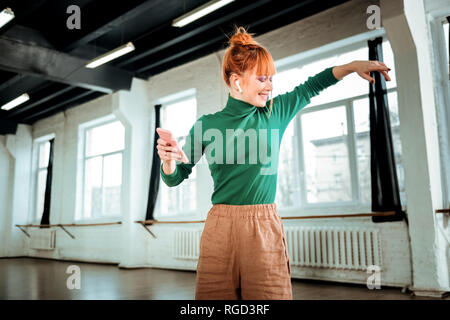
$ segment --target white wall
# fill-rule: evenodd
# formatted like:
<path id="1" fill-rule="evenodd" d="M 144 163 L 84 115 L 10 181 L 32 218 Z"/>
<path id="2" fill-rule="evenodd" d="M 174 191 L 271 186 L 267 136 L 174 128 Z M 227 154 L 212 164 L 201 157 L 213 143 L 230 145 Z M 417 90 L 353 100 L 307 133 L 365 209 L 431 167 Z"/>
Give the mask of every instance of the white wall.
<path id="1" fill-rule="evenodd" d="M 11 217 L 10 213 L 11 211 L 11 193 L 12 191 L 10 186 L 14 185 L 12 181 L 14 169 L 14 160 L 6 147 L 6 136 L 0 136 L 0 181 L 3 181 L 0 184 L 0 245 L 0 257 L 7 256 L 7 252 L 9 245 L 9 240 L 11 229 L 11 225 L 10 221 Z"/>
<path id="2" fill-rule="evenodd" d="M 130 92 L 120 92 L 100 98 L 38 122 L 33 126 L 32 137 L 22 126 L 17 135 L 14 148 L 3 141 L 13 158 L 20 152 L 14 161 L 5 151 L 0 140 L 0 162 L 10 167 L 20 165 L 25 171 L 11 170 L 15 181 L 7 186 L 14 193 L 10 217 L 27 224 L 28 208 L 20 208 L 17 192 L 21 188 L 27 191 L 30 171 L 31 139 L 55 132 L 55 151 L 51 214 L 50 223 L 73 223 L 76 209 L 78 125 L 105 115 L 115 114 L 126 127 L 125 173 L 122 224 L 112 226 L 67 228 L 77 239 L 72 239 L 61 230 L 57 230 L 57 250 L 49 253 L 29 249 L 27 239 L 18 228 L 11 228 L 14 235 L 9 246 L 14 253 L 63 259 L 117 263 L 121 267 L 151 266 L 195 270 L 197 261 L 171 258 L 172 237 L 175 230 L 180 227 L 202 230 L 203 224 L 188 224 L 184 225 L 160 224 L 150 227 L 156 239 L 134 221 L 145 219 L 154 129 L 154 106 L 159 98 L 195 87 L 198 107 L 197 118 L 204 114 L 219 111 L 225 106 L 228 92 L 221 75 L 223 50 L 150 78 L 147 82 L 135 79 Z M 420 184 L 424 181 L 428 184 L 436 179 L 436 172 L 423 176 L 423 180 L 416 181 L 415 160 L 405 158 L 405 182 L 407 186 L 408 212 L 410 219 L 417 219 L 412 230 L 413 257 L 410 253 L 409 229 L 404 222 L 397 222 L 374 224 L 366 217 L 300 220 L 284 220 L 284 225 L 367 226 L 379 228 L 381 236 L 383 271 L 381 285 L 406 286 L 417 283 L 430 284 L 427 288 L 422 285 L 417 289 L 428 289 L 430 293 L 445 290 L 445 274 L 449 269 L 437 268 L 442 249 L 434 237 L 433 209 L 439 202 L 435 195 L 440 187 L 433 186 L 432 192 Z M 379 1 L 355 0 L 255 38 L 266 47 L 276 60 L 366 32 L 366 8 Z M 365 272 L 293 267 L 291 275 L 295 278 L 310 278 L 346 282 L 365 283 L 368 276 Z M 410 133 L 411 125 L 407 124 L 402 133 L 402 145 L 406 147 L 405 157 L 415 157 L 410 150 L 416 150 L 423 153 L 436 151 L 434 133 L 427 134 L 424 130 Z M 199 216 L 205 217 L 211 207 L 212 181 L 207 163 L 201 161 L 198 165 L 199 190 L 197 196 Z M 406 111 L 405 100 L 411 92 L 406 90 L 405 94 L 399 94 L 400 121 L 402 125 L 423 112 L 422 98 L 429 96 L 429 92 L 419 95 L 415 105 Z M 408 82 L 409 71 L 400 66 L 397 70 L 397 80 L 399 87 Z M 429 257 L 430 247 L 439 251 L 433 256 L 432 268 L 427 271 L 427 264 L 422 268 L 416 267 Z M 397 39 L 391 25 L 386 24 L 387 34 L 395 53 L 401 53 L 400 47 L 392 45 L 392 39 Z M 423 127 L 433 129 L 433 114 L 426 114 Z M 432 235 L 421 235 L 417 228 L 423 221 Z M 8 229 L 8 218 L 3 217 L 0 221 L 0 230 Z M 423 163 L 430 166 L 436 163 L 432 157 Z M 417 90 L 433 90 L 428 87 L 418 86 Z M 425 238 L 427 245 L 420 244 L 421 236 Z M 0 181 L 0 191 L 5 188 L 5 183 Z M 426 41 L 422 35 L 418 35 L 420 41 Z M 0 174 L 6 175 L 6 171 L 0 168 Z M 412 265 L 411 257 L 417 260 Z M 420 141 L 419 147 L 414 143 Z M 426 158 L 431 155 L 421 155 Z"/>

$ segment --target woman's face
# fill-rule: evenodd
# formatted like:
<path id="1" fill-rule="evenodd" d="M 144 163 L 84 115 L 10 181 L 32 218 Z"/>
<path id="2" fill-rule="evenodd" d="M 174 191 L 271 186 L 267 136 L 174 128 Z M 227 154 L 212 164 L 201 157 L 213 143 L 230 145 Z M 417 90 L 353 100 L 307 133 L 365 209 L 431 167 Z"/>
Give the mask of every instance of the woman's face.
<path id="1" fill-rule="evenodd" d="M 262 75 L 256 75 L 256 66 L 253 70 L 245 72 L 243 76 L 239 77 L 240 76 L 235 75 L 231 77 L 231 86 L 232 86 L 230 94 L 234 98 L 245 101 L 255 106 L 260 107 L 264 107 L 266 104 L 270 93 L 273 89 L 272 82 L 272 76 Z M 235 82 L 237 80 L 239 80 L 239 84 L 242 89 L 243 93 L 240 93 L 237 86 Z"/>

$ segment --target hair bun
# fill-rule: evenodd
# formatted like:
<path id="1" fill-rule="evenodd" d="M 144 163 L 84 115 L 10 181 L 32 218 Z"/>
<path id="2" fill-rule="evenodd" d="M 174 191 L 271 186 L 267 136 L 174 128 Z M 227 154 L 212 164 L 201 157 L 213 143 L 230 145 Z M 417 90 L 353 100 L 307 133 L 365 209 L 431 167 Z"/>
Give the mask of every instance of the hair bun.
<path id="1" fill-rule="evenodd" d="M 233 46 L 238 46 L 236 45 L 245 46 L 254 45 L 258 45 L 256 41 L 254 41 L 251 34 L 247 33 L 247 32 L 244 27 L 237 27 L 234 34 L 229 40 L 229 44 Z"/>

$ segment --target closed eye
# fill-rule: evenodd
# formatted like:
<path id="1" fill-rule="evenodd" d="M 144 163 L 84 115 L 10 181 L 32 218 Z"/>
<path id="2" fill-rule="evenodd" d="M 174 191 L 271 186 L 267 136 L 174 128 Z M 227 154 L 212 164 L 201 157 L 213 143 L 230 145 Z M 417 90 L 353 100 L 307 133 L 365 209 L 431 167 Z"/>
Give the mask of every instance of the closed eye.
<path id="1" fill-rule="evenodd" d="M 265 82 L 267 78 L 268 77 L 258 77 L 258 80 L 262 82 Z M 272 77 L 269 78 L 270 82 L 272 82 Z"/>

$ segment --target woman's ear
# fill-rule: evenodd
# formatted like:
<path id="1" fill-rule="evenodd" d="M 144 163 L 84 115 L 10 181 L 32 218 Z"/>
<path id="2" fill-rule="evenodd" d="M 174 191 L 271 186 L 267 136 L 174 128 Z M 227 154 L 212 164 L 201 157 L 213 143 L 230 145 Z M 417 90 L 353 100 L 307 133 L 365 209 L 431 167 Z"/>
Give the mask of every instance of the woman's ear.
<path id="1" fill-rule="evenodd" d="M 230 84 L 234 85 L 232 84 L 234 84 L 236 80 L 239 80 L 239 78 L 237 74 L 233 73 L 232 73 L 230 77 Z"/>
<path id="2" fill-rule="evenodd" d="M 238 91 L 242 92 L 242 89 L 239 89 L 241 80 L 240 81 L 240 77 L 237 74 L 233 73 L 230 77 L 230 83 L 231 87 L 232 87 Z M 235 82 L 239 81 L 238 84 Z"/>

